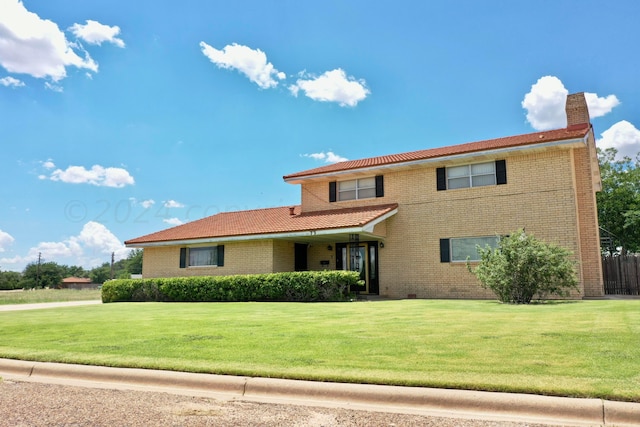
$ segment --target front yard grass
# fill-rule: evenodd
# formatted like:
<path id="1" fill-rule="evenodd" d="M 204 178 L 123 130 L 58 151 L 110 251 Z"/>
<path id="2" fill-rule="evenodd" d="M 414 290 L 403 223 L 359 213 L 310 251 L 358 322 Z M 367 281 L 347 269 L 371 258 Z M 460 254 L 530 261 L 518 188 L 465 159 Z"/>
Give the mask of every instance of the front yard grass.
<path id="1" fill-rule="evenodd" d="M 120 303 L 93 306 L 0 313 L 0 357 L 29 360 L 174 370 L 194 372 L 331 381 L 454 388 L 640 401 L 640 300 L 550 302 L 530 305 L 506 305 L 493 301 L 403 300 L 344 303 Z"/>

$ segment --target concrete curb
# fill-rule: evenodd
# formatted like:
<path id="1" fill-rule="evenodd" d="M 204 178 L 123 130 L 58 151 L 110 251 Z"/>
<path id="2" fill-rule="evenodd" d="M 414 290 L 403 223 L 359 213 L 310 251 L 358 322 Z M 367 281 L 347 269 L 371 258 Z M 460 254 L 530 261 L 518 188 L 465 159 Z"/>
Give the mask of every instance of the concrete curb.
<path id="1" fill-rule="evenodd" d="M 57 380 L 77 381 L 86 386 L 93 382 L 103 385 L 123 385 L 180 390 L 186 394 L 190 391 L 222 394 L 236 398 L 246 400 L 317 404 L 352 408 L 359 405 L 374 405 L 381 411 L 416 413 L 416 411 L 444 415 L 462 415 L 470 417 L 519 420 L 576 425 L 640 426 L 640 403 L 617 402 L 598 399 L 581 399 L 519 394 L 426 388 L 334 383 L 249 377 L 243 377 L 125 368 L 118 368 L 0 359 L 0 374 L 10 379 L 49 382 Z"/>

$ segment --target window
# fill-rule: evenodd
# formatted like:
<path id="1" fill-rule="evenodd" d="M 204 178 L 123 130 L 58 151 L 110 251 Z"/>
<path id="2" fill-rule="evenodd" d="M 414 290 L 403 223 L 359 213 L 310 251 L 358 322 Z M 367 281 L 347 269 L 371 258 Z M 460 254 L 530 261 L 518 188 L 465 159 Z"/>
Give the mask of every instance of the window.
<path id="1" fill-rule="evenodd" d="M 205 247 L 201 248 L 189 248 L 188 255 L 189 253 L 189 266 L 210 266 L 217 265 L 217 247 Z"/>
<path id="2" fill-rule="evenodd" d="M 217 245 L 219 246 L 186 248 L 181 248 L 180 253 L 180 268 L 206 266 L 223 266 L 224 262 L 224 245 Z"/>
<path id="3" fill-rule="evenodd" d="M 474 187 L 492 185 L 496 185 L 495 168 L 495 164 L 493 161 L 488 163 L 484 163 L 451 167 L 447 168 L 447 188 L 452 189 Z"/>
<path id="4" fill-rule="evenodd" d="M 498 161 L 457 166 L 444 168 L 437 168 L 436 173 L 438 191 L 452 189 L 486 186 L 507 184 L 506 171 L 506 164 L 505 160 L 498 160 Z"/>
<path id="5" fill-rule="evenodd" d="M 370 198 L 375 197 L 375 177 L 338 182 L 338 201 Z"/>
<path id="6" fill-rule="evenodd" d="M 382 174 L 380 175 L 371 177 L 337 182 L 334 181 L 329 183 L 329 202 L 355 200 L 368 198 L 383 197 L 384 195 L 384 182 Z"/>
<path id="7" fill-rule="evenodd" d="M 460 238 L 442 239 L 440 240 L 441 262 L 464 262 L 468 260 L 471 261 L 480 261 L 480 256 L 478 252 L 478 246 L 484 249 L 487 245 L 492 248 L 496 248 L 499 241 L 499 236 L 486 236 L 484 237 L 474 237 Z"/>

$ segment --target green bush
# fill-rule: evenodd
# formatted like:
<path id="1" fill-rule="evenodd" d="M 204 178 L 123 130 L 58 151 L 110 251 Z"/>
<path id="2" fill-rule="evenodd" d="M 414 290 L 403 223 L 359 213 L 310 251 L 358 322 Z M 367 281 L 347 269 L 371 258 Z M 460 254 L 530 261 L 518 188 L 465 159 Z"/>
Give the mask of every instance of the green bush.
<path id="1" fill-rule="evenodd" d="M 136 279 L 118 279 L 105 282 L 102 288 L 102 301 L 106 303 L 111 302 L 138 301 L 211 302 L 221 301 L 295 301 L 300 302 L 323 301 L 342 301 L 349 298 L 349 289 L 359 281 L 358 273 L 343 271 L 292 272 L 268 274 L 221 276 L 205 276 L 170 278 Z"/>
<path id="2" fill-rule="evenodd" d="M 571 289 L 579 290 L 574 263 L 571 259 L 571 252 L 564 248 L 538 240 L 532 235 L 527 235 L 522 229 L 508 236 L 501 238 L 497 248 L 493 249 L 489 247 L 483 248 L 477 247 L 482 258 L 476 268 L 472 269 L 467 262 L 467 267 L 479 280 L 482 286 L 491 290 L 495 293 L 499 300 L 506 303 L 527 304 L 535 297 L 542 299 L 552 295 L 564 297 L 568 296 Z"/>

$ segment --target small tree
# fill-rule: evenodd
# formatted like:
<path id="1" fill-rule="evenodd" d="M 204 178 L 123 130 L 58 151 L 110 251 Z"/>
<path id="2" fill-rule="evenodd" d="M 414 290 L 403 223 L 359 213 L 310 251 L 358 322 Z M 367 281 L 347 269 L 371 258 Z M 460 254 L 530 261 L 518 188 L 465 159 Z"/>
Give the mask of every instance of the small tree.
<path id="1" fill-rule="evenodd" d="M 488 247 L 478 249 L 481 259 L 477 267 L 472 269 L 468 262 L 467 267 L 479 280 L 482 286 L 491 290 L 495 293 L 499 300 L 505 303 L 528 304 L 536 295 L 539 299 L 543 299 L 550 295 L 567 297 L 571 289 L 579 290 L 574 263 L 571 259 L 571 252 L 564 248 L 538 240 L 532 235 L 527 235 L 522 229 L 508 236 L 501 238 L 498 245 L 495 249 Z"/>

